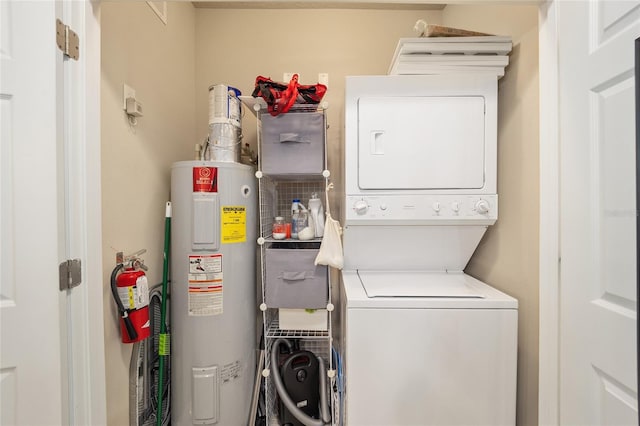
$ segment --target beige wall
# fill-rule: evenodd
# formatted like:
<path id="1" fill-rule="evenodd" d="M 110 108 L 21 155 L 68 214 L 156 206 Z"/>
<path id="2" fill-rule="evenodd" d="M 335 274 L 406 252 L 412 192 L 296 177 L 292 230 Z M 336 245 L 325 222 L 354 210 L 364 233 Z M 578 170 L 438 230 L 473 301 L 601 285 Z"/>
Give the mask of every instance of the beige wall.
<path id="1" fill-rule="evenodd" d="M 538 41 L 537 6 L 447 6 L 443 12 L 443 21 L 445 25 L 512 37 L 514 46 L 505 76 L 499 82 L 498 188 L 499 200 L 499 217 L 496 225 L 490 228 L 467 267 L 466 272 L 500 289 L 519 300 L 519 311 L 517 425 L 529 426 L 538 425 L 538 272 L 539 226 L 538 89 Z"/>
<path id="2" fill-rule="evenodd" d="M 110 273 L 115 265 L 115 253 L 119 250 L 130 253 L 142 248 L 148 249 L 144 259 L 149 268 L 148 275 L 150 285 L 162 282 L 164 204 L 169 198 L 170 165 L 175 161 L 191 158 L 195 141 L 195 102 L 194 81 L 195 49 L 195 11 L 191 3 L 168 2 L 168 25 L 164 25 L 145 2 L 102 2 L 101 28 L 102 34 L 102 77 L 101 104 L 103 239 L 105 334 L 108 424 L 113 425 L 129 425 L 128 409 L 129 367 L 132 345 L 120 344 L 117 314 L 108 286 Z M 137 126 L 130 126 L 122 109 L 123 82 L 136 89 L 136 96 L 143 106 L 144 117 L 139 118 Z"/>

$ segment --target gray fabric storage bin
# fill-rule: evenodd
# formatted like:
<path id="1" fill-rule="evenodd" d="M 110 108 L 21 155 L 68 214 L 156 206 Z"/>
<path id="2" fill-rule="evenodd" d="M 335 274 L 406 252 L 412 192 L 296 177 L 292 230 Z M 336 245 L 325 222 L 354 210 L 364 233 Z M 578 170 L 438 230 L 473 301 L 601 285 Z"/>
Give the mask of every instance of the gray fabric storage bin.
<path id="1" fill-rule="evenodd" d="M 266 248 L 266 265 L 265 302 L 269 308 L 308 308 L 313 309 L 326 308 L 328 300 L 328 269 L 326 265 L 313 265 L 319 249 L 276 249 Z"/>
<path id="2" fill-rule="evenodd" d="M 274 117 L 268 114 L 261 114 L 261 166 L 263 173 L 274 176 L 310 174 L 320 175 L 324 169 L 325 158 L 324 141 L 324 114 L 320 112 L 289 112 Z"/>

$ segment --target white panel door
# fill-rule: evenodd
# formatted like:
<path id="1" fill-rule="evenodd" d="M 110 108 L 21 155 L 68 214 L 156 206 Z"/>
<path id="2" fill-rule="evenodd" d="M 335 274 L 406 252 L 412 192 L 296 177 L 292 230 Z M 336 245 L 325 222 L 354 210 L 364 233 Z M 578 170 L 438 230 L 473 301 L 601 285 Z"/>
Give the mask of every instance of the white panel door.
<path id="1" fill-rule="evenodd" d="M 638 425 L 636 358 L 636 201 L 635 192 L 634 39 L 640 35 L 640 1 L 558 1 L 559 78 L 560 102 L 560 230 L 561 252 L 560 275 L 560 353 L 559 420 L 561 425 Z"/>
<path id="2" fill-rule="evenodd" d="M 57 171 L 55 5 L 54 1 L 34 2 L 2 0 L 0 4 L 0 124 L 0 324 L 0 425 L 20 425 L 63 424 L 61 377 L 60 317 L 58 281 L 58 180 Z"/>

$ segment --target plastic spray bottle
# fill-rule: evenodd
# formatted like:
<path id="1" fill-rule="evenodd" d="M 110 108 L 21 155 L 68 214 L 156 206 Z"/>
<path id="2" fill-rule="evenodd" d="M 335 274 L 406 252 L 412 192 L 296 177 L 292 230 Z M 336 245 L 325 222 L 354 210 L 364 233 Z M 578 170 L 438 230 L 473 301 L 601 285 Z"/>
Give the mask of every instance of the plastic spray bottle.
<path id="1" fill-rule="evenodd" d="M 299 220 L 299 204 L 300 200 L 298 199 L 293 199 L 291 207 L 291 238 L 297 239 L 298 237 L 298 233 L 297 224 Z"/>
<path id="2" fill-rule="evenodd" d="M 308 206 L 310 214 L 310 220 L 313 224 L 314 233 L 316 238 L 322 237 L 324 233 L 324 209 L 321 200 L 318 198 L 317 193 L 312 193 L 310 200 L 309 198 Z"/>

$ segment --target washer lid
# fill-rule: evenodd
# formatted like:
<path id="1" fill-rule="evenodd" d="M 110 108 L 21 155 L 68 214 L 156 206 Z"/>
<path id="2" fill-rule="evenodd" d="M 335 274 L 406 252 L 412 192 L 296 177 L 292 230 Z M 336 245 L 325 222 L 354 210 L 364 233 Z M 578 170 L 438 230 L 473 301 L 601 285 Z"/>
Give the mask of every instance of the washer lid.
<path id="1" fill-rule="evenodd" d="M 358 275 L 368 298 L 383 297 L 403 297 L 452 298 L 465 298 L 482 299 L 486 297 L 472 286 L 468 276 L 461 273 L 424 272 L 412 271 L 363 271 L 359 270 Z"/>
<path id="2" fill-rule="evenodd" d="M 460 271 L 451 272 L 437 271 L 412 271 L 408 270 L 390 271 L 355 270 L 342 270 L 341 275 L 344 294 L 342 301 L 347 309 L 517 309 L 518 304 L 517 300 L 482 282 Z"/>

